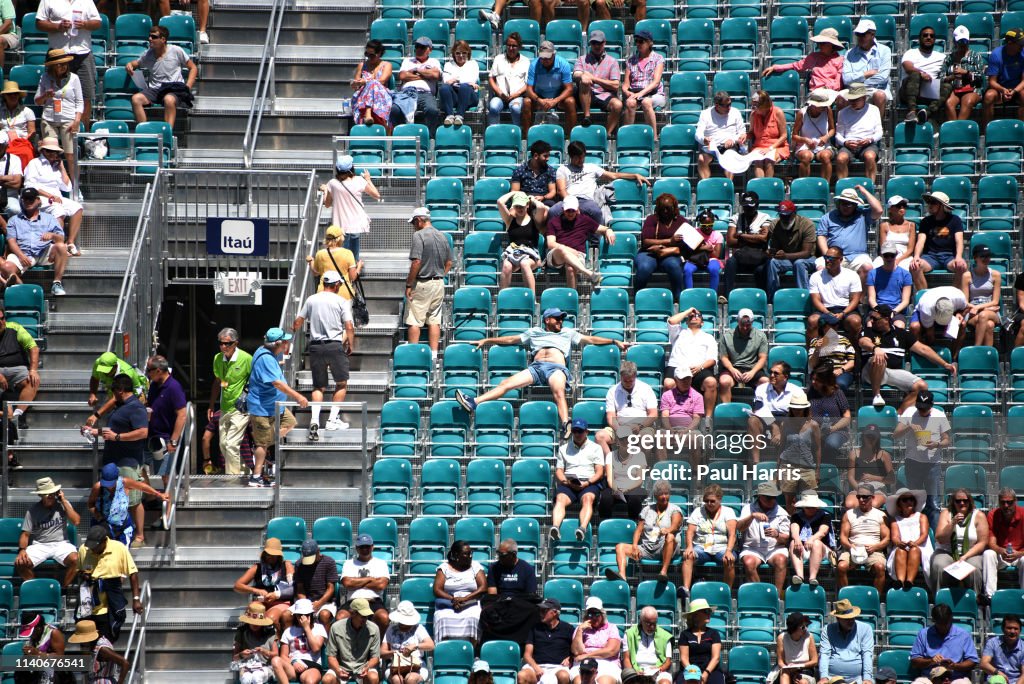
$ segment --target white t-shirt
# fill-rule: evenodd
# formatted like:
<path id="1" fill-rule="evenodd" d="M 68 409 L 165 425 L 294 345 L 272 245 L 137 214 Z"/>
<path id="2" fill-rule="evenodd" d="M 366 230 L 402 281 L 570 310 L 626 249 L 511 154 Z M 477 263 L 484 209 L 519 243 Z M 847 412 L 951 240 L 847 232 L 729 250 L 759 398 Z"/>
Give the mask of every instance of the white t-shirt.
<path id="1" fill-rule="evenodd" d="M 12 139 L 16 137 L 24 138 L 28 138 L 28 123 L 36 121 L 36 116 L 32 109 L 26 106 L 21 108 L 13 117 L 8 109 L 4 106 L 0 106 L 0 127 Z"/>
<path id="2" fill-rule="evenodd" d="M 87 21 L 99 20 L 100 16 L 93 0 L 41 0 L 37 10 L 37 18 L 56 23 L 67 20 L 80 23 Z M 62 48 L 71 54 L 87 54 L 91 52 L 92 48 L 91 38 L 92 32 L 78 27 L 74 35 L 69 35 L 72 31 L 60 31 L 47 33 L 49 48 L 54 49 Z"/>
<path id="3" fill-rule="evenodd" d="M 928 56 L 923 55 L 920 50 L 915 48 L 904 53 L 901 60 L 901 82 L 908 76 L 902 66 L 902 62 L 910 62 L 915 68 L 923 71 L 932 76 L 932 80 L 927 82 L 921 81 L 919 96 L 923 98 L 938 99 L 940 94 L 940 77 L 945 60 L 945 54 L 937 50 L 933 50 Z"/>
<path id="4" fill-rule="evenodd" d="M 435 69 L 440 72 L 441 70 L 441 64 L 436 58 L 430 57 L 425 62 L 421 62 L 413 58 L 407 57 L 401 62 L 400 72 L 411 72 L 420 69 Z M 423 79 L 408 81 L 401 85 L 402 89 L 409 88 L 413 88 L 426 91 L 435 92 L 437 81 L 433 80 L 428 81 Z"/>
<path id="5" fill-rule="evenodd" d="M 776 504 L 772 511 L 764 511 L 758 506 L 755 510 L 766 513 L 769 522 L 763 523 L 754 519 L 745 533 L 743 550 L 754 551 L 765 557 L 773 552 L 778 546 L 778 540 L 774 537 L 765 536 L 765 526 L 778 532 L 788 534 L 790 523 L 789 517 L 785 510 Z M 752 504 L 745 504 L 738 518 L 745 518 L 751 515 Z"/>
<path id="6" fill-rule="evenodd" d="M 364 562 L 356 558 L 350 559 L 345 562 L 340 577 L 363 578 L 367 577 L 374 578 L 390 578 L 390 575 L 387 562 L 380 558 L 373 557 L 368 561 Z M 372 589 L 364 587 L 348 591 L 347 600 L 359 598 L 372 599 L 380 598 L 380 594 Z"/>
<path id="7" fill-rule="evenodd" d="M 582 482 L 592 479 L 596 472 L 596 467 L 604 464 L 605 459 L 601 448 L 594 442 L 588 439 L 581 448 L 577 448 L 571 439 L 559 448 L 556 457 L 556 469 L 562 468 L 566 476 L 574 475 Z"/>
<path id="8" fill-rule="evenodd" d="M 20 157 L 16 155 L 8 153 L 0 158 L 0 175 L 22 175 L 23 171 L 22 162 Z M 9 167 L 7 164 L 9 159 Z"/>
<path id="9" fill-rule="evenodd" d="M 732 520 L 736 520 L 736 513 L 730 508 L 722 505 L 716 517 L 708 519 L 704 506 L 697 506 L 687 519 L 687 524 L 696 526 L 693 542 L 695 550 L 702 550 L 710 554 L 724 552 L 728 542 L 728 534 L 727 523 Z"/>
<path id="10" fill-rule="evenodd" d="M 479 85 L 479 66 L 475 59 L 468 59 L 461 67 L 452 60 L 447 61 L 444 66 L 442 81 L 446 83 L 463 83 L 473 85 Z"/>
<path id="11" fill-rule="evenodd" d="M 850 269 L 841 269 L 839 275 L 833 276 L 825 270 L 819 271 L 812 275 L 809 282 L 809 293 L 814 294 L 819 294 L 823 305 L 827 308 L 838 307 L 846 307 L 850 302 L 852 294 L 862 292 L 862 286 L 859 276 Z"/>
<path id="12" fill-rule="evenodd" d="M 658 410 L 658 401 L 652 387 L 637 379 L 632 392 L 626 392 L 620 382 L 609 389 L 606 395 L 605 411 L 614 413 L 620 417 L 646 417 L 650 409 Z"/>
<path id="13" fill-rule="evenodd" d="M 287 645 L 289 649 L 289 658 L 292 663 L 302 661 L 319 663 L 321 658 L 321 651 L 311 651 L 305 631 L 301 626 L 293 625 L 284 632 L 281 638 L 282 644 Z M 313 623 L 312 632 L 323 639 L 321 650 L 326 643 L 328 635 L 323 625 L 312 616 Z"/>
<path id="14" fill-rule="evenodd" d="M 669 333 L 672 346 L 668 361 L 666 365 L 673 368 L 690 368 L 704 364 L 708 361 L 717 361 L 718 357 L 718 343 L 713 336 L 702 330 L 692 333 L 688 328 L 681 325 L 669 325 Z"/>
<path id="15" fill-rule="evenodd" d="M 926 290 L 918 301 L 915 310 L 923 327 L 930 327 L 935 324 L 934 317 L 935 306 L 939 299 L 948 298 L 951 302 L 955 311 L 961 311 L 968 306 L 967 298 L 959 288 L 948 286 L 941 286 Z"/>
<path id="16" fill-rule="evenodd" d="M 637 453 L 630 454 L 627 450 L 627 457 L 625 462 L 621 462 L 617 456 L 617 451 L 612 451 L 607 455 L 605 464 L 606 470 L 611 469 L 615 488 L 622 492 L 628 492 L 642 486 L 644 482 L 643 477 L 643 470 L 647 468 L 647 459 L 642 450 L 637 450 Z M 631 473 L 636 476 L 630 478 Z"/>
<path id="17" fill-rule="evenodd" d="M 900 422 L 910 425 L 912 429 L 905 435 L 906 443 L 906 458 L 920 462 L 935 463 L 940 459 L 940 449 L 929 449 L 922 445 L 930 441 L 938 442 L 942 439 L 942 434 L 950 432 L 951 426 L 944 411 L 936 407 L 931 408 L 928 416 L 921 416 L 915 406 L 911 406 L 904 411 L 899 418 Z"/>
<path id="18" fill-rule="evenodd" d="M 530 65 L 530 59 L 522 56 L 513 63 L 509 63 L 504 53 L 500 53 L 494 58 L 491 65 L 490 76 L 494 78 L 499 87 L 507 94 L 514 93 L 525 87 Z"/>
<path id="19" fill-rule="evenodd" d="M 584 163 L 580 169 L 571 168 L 565 164 L 560 165 L 556 171 L 556 180 L 566 181 L 567 195 L 594 199 L 596 193 L 598 180 L 605 171 L 601 166 L 591 163 Z"/>
<path id="20" fill-rule="evenodd" d="M 332 223 L 342 228 L 347 235 L 357 235 L 369 232 L 369 219 L 362 203 L 362 196 L 367 184 L 366 180 L 360 176 L 354 176 L 342 182 L 335 178 L 328 182 L 327 189 L 332 198 Z"/>

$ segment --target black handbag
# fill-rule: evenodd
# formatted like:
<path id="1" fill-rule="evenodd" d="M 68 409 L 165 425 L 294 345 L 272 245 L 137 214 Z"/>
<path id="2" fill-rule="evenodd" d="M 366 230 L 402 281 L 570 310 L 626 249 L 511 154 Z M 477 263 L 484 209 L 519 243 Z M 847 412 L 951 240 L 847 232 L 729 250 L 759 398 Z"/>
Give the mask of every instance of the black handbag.
<path id="1" fill-rule="evenodd" d="M 355 292 L 349 284 L 347 276 L 343 274 L 340 268 L 336 262 L 330 249 L 326 249 L 327 253 L 331 261 L 342 280 L 351 297 L 351 311 L 355 328 L 365 327 L 369 322 L 369 314 L 361 284 L 357 279 Z"/>

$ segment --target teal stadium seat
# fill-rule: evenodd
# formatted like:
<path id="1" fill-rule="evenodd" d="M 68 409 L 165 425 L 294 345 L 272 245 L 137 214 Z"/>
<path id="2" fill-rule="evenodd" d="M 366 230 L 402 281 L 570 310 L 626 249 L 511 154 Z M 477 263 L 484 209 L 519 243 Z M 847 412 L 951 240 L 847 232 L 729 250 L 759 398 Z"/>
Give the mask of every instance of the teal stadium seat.
<path id="1" fill-rule="evenodd" d="M 377 516 L 363 519 L 358 526 L 357 535 L 366 534 L 370 535 L 374 541 L 374 556 L 381 558 L 391 564 L 397 557 L 399 545 L 398 527 L 394 519 L 390 517 Z"/>
<path id="2" fill-rule="evenodd" d="M 667 319 L 672 315 L 674 304 L 672 294 L 669 290 L 662 288 L 646 288 L 635 293 L 634 305 L 635 339 L 637 343 L 657 343 L 664 344 L 669 342 Z"/>
<path id="3" fill-rule="evenodd" d="M 452 639 L 440 642 L 436 645 L 433 655 L 432 678 L 435 684 L 464 684 L 471 673 L 474 657 L 474 647 L 470 641 Z"/>
<path id="4" fill-rule="evenodd" d="M 790 199 L 795 205 L 799 213 L 813 221 L 815 221 L 829 211 L 830 195 L 828 182 L 820 178 L 814 177 L 801 177 L 793 180 L 790 187 Z"/>
<path id="5" fill-rule="evenodd" d="M 470 415 L 454 400 L 443 400 L 433 404 L 430 410 L 428 439 L 429 443 L 429 455 L 433 457 L 454 458 L 466 458 L 469 454 L 467 445 L 470 437 Z"/>
<path id="6" fill-rule="evenodd" d="M 805 344 L 806 318 L 811 314 L 809 294 L 807 290 L 799 288 L 784 288 L 776 291 L 773 296 L 772 311 L 772 316 L 774 324 L 774 334 L 773 341 L 775 345 L 799 345 L 802 349 Z"/>
<path id="7" fill-rule="evenodd" d="M 825 590 L 821 587 L 812 587 L 805 584 L 798 587 L 788 587 L 785 591 L 785 611 L 786 617 L 795 612 L 799 612 L 810 618 L 809 630 L 814 636 L 816 640 L 819 639 L 825 623 L 827 610 Z"/>
<path id="8" fill-rule="evenodd" d="M 487 355 L 487 382 L 489 387 L 495 387 L 503 380 L 519 372 L 527 367 L 528 363 L 526 351 L 522 346 L 496 346 L 489 349 Z M 521 395 L 521 389 L 516 389 L 507 391 L 504 396 L 510 400 L 520 399 Z"/>
<path id="9" fill-rule="evenodd" d="M 589 596 L 598 598 L 602 601 L 607 620 L 621 629 L 625 628 L 629 624 L 630 600 L 630 592 L 628 584 L 621 580 L 613 580 L 601 579 L 593 582 L 589 588 Z"/>
<path id="10" fill-rule="evenodd" d="M 858 606 L 861 610 L 861 615 L 856 619 L 875 629 L 878 625 L 878 621 L 881 616 L 881 605 L 879 593 L 873 586 L 865 586 L 849 585 L 840 589 L 837 595 L 837 600 L 846 599 L 850 600 L 853 605 Z"/>
<path id="11" fill-rule="evenodd" d="M 891 197 L 895 195 L 899 195 L 909 200 L 906 212 L 906 217 L 918 221 L 922 215 L 923 207 L 921 197 L 926 191 L 926 186 L 923 178 L 912 176 L 901 176 L 890 178 L 886 183 L 886 197 Z"/>
<path id="12" fill-rule="evenodd" d="M 393 368 L 392 379 L 395 399 L 426 399 L 430 396 L 432 388 L 433 362 L 429 346 L 425 344 L 403 344 L 395 348 L 393 354 Z"/>
<path id="13" fill-rule="evenodd" d="M 582 142 L 586 148 L 586 153 L 584 159 L 585 163 L 592 163 L 604 166 L 607 162 L 608 139 L 607 134 L 607 129 L 602 126 L 588 126 L 576 125 L 570 133 L 570 142 Z"/>
<path id="14" fill-rule="evenodd" d="M 492 33 L 490 25 L 486 23 L 482 23 L 475 18 L 467 18 L 456 21 L 454 33 L 455 41 L 465 41 L 470 45 L 471 57 L 479 62 L 482 70 L 489 64 Z"/>
<path id="15" fill-rule="evenodd" d="M 906 648 L 912 646 L 919 632 L 929 624 L 929 605 L 927 592 L 917 586 L 908 591 L 900 589 L 890 589 L 886 596 L 886 620 L 889 633 L 888 638 L 889 647 Z M 856 587 L 861 590 L 874 587 Z"/>
<path id="16" fill-rule="evenodd" d="M 486 177 L 509 178 L 520 162 L 521 156 L 520 142 L 522 138 L 520 126 L 509 124 L 496 124 L 487 126 L 484 131 L 483 148 L 483 157 Z"/>
<path id="17" fill-rule="evenodd" d="M 671 56 L 670 52 L 671 48 L 672 26 L 669 21 L 662 19 L 646 19 L 636 22 L 634 33 L 643 30 L 649 31 L 653 38 L 653 51 L 657 52 L 667 58 Z"/>
<path id="18" fill-rule="evenodd" d="M 558 308 L 567 315 L 563 323 L 564 329 L 577 327 L 579 315 L 579 294 L 577 290 L 565 287 L 556 288 L 547 288 L 542 292 L 540 300 L 540 308 L 541 312 L 551 308 Z"/>
<path id="19" fill-rule="evenodd" d="M 601 30 L 606 36 L 605 51 L 615 59 L 622 59 L 626 53 L 626 46 L 625 29 L 622 21 L 615 19 L 610 19 L 606 20 L 595 20 L 590 22 L 589 31 Z M 648 15 L 650 16 L 652 8 L 648 3 Z M 665 18 L 663 17 L 651 17 L 654 18 Z"/>
<path id="20" fill-rule="evenodd" d="M 626 360 L 636 363 L 638 368 L 638 379 L 648 384 L 653 388 L 658 388 L 662 385 L 665 354 L 665 348 L 658 344 L 638 344 L 629 348 L 626 352 Z"/>
<path id="21" fill-rule="evenodd" d="M 403 58 L 409 51 L 408 29 L 404 19 L 411 19 L 411 13 L 409 17 L 383 18 L 376 19 L 371 23 L 369 38 L 381 41 L 385 49 L 383 58 L 393 63 L 394 67 L 398 68 Z"/>
<path id="22" fill-rule="evenodd" d="M 616 346 L 610 345 L 597 346 L 589 345 L 583 349 L 580 370 L 580 384 L 582 391 L 581 395 L 582 399 L 603 400 L 607 394 L 608 390 L 618 382 L 618 374 L 622 356 Z"/>
<path id="23" fill-rule="evenodd" d="M 412 123 L 404 123 L 394 127 L 392 138 L 391 162 L 396 165 L 392 172 L 395 177 L 408 178 L 415 178 L 418 171 L 426 168 L 430 155 L 430 141 L 429 130 L 424 124 Z M 400 138 L 415 138 L 412 140 L 404 140 Z M 405 167 L 397 167 L 397 165 L 408 165 Z"/>
<path id="24" fill-rule="evenodd" d="M 727 326 L 732 327 L 736 326 L 738 313 L 743 308 L 750 308 L 754 314 L 753 325 L 757 328 L 765 328 L 768 320 L 767 294 L 759 288 L 736 288 L 729 293 L 727 306 L 728 316 Z"/>
<path id="25" fill-rule="evenodd" d="M 663 582 L 655 580 L 646 580 L 639 583 L 636 589 L 636 601 L 638 607 L 652 606 L 658 611 L 658 623 L 662 627 L 673 632 L 677 623 L 676 596 L 676 585 L 672 582 Z M 660 559 L 648 559 L 659 566 L 661 562 Z"/>
<path id="26" fill-rule="evenodd" d="M 480 648 L 480 658 L 488 663 L 495 684 L 516 684 L 520 662 L 520 649 L 519 644 L 513 641 L 501 640 L 491 640 L 482 644 Z"/>
<path id="27" fill-rule="evenodd" d="M 991 121 L 986 130 L 985 151 L 985 174 L 1020 174 L 1022 170 L 1022 159 L 1024 159 L 1024 122 L 1013 119 Z M 974 36 L 972 31 L 972 41 Z"/>
<path id="28" fill-rule="evenodd" d="M 994 347 L 982 346 L 972 346 L 961 349 L 958 358 L 959 404 L 981 404 L 990 406 L 998 402 L 1000 387 L 1000 366 L 998 350 Z"/>
<path id="29" fill-rule="evenodd" d="M 506 232 L 506 225 L 502 220 L 497 205 L 498 199 L 510 191 L 510 183 L 507 179 L 485 178 L 477 181 L 473 187 L 473 215 L 474 230 L 501 233 Z"/>
<path id="30" fill-rule="evenodd" d="M 464 194 L 464 188 L 461 180 L 450 178 L 435 178 L 428 181 L 425 190 L 425 205 L 431 212 L 431 224 L 440 231 L 452 232 L 460 230 L 460 223 Z"/>
<path id="31" fill-rule="evenodd" d="M 607 240 L 601 238 L 598 262 L 599 268 L 602 278 L 601 289 L 622 288 L 628 288 L 632 283 L 634 263 L 634 259 L 638 249 L 636 236 L 630 233 L 623 233 L 616 236 L 615 244 L 611 245 Z"/>
<path id="32" fill-rule="evenodd" d="M 579 622 L 582 617 L 584 604 L 584 595 L 582 582 L 574 579 L 550 579 L 545 582 L 543 588 L 543 597 L 556 599 L 561 603 L 562 613 L 572 617 L 574 623 Z"/>
<path id="33" fill-rule="evenodd" d="M 800 59 L 806 54 L 807 49 L 809 29 L 807 21 L 802 17 L 791 17 L 777 17 L 772 20 L 769 30 L 769 48 L 768 61 L 770 65 L 789 63 Z"/>
<path id="34" fill-rule="evenodd" d="M 582 25 L 575 19 L 556 19 L 548 22 L 545 31 L 545 39 L 553 43 L 557 55 L 561 57 L 573 65 L 578 57 L 584 52 Z"/>
<path id="35" fill-rule="evenodd" d="M 352 156 L 356 166 L 369 170 L 371 176 L 383 176 L 382 167 L 386 160 L 386 130 L 383 126 L 376 124 L 368 126 L 363 124 L 359 124 L 351 127 L 349 134 L 353 139 L 349 142 L 348 152 Z"/>
<path id="36" fill-rule="evenodd" d="M 461 342 L 473 342 L 486 337 L 489 323 L 491 304 L 491 296 L 489 291 L 482 287 L 464 287 L 456 290 L 452 305 L 452 326 L 453 340 Z M 490 234 L 484 237 L 493 238 Z"/>
<path id="37" fill-rule="evenodd" d="M 717 298 L 717 293 L 709 288 L 692 288 L 681 291 L 679 299 L 679 311 L 685 311 L 692 307 L 701 312 L 703 321 L 702 329 L 706 332 L 714 334 L 719 320 Z"/>
<path id="38" fill-rule="evenodd" d="M 129 138 L 107 137 L 108 152 L 106 160 L 111 161 L 124 161 L 128 159 L 131 149 L 131 144 Z M 120 120 L 105 120 L 93 122 L 89 132 L 95 133 L 116 134 L 129 134 L 129 129 L 126 121 Z"/>
<path id="39" fill-rule="evenodd" d="M 557 410 L 553 402 L 547 401 L 532 401 L 524 403 L 520 408 L 519 415 L 519 428 L 520 456 L 524 458 L 554 458 L 557 441 L 557 433 L 559 426 Z"/>
<path id="40" fill-rule="evenodd" d="M 474 559 L 486 567 L 494 556 L 495 542 L 495 529 L 494 524 L 490 519 L 482 518 L 462 518 L 456 521 L 453 532 L 454 539 L 465 541 L 473 550 Z"/>
<path id="41" fill-rule="evenodd" d="M 565 137 L 563 127 L 552 124 L 535 124 L 528 129 L 526 146 L 527 150 L 538 140 L 543 140 L 551 145 L 551 153 L 549 163 L 552 167 L 556 167 L 561 163 L 565 148 Z"/>
<path id="42" fill-rule="evenodd" d="M 737 627 L 737 641 L 745 644 L 772 643 L 778 626 L 779 616 L 779 596 L 775 586 L 768 583 L 748 583 L 738 586 L 736 621 Z"/>
<path id="43" fill-rule="evenodd" d="M 427 37 L 434 43 L 431 55 L 443 63 L 444 59 L 448 56 L 448 51 L 450 42 L 450 28 L 447 19 L 425 18 L 414 22 L 412 29 L 412 39 L 413 43 L 421 37 Z"/>
<path id="44" fill-rule="evenodd" d="M 590 323 L 592 335 L 625 342 L 625 330 L 630 308 L 629 293 L 625 289 L 612 287 L 598 289 L 591 297 L 590 308 Z M 614 347 L 604 346 L 605 347 L 589 346 L 582 351 L 585 359 L 588 349 L 614 349 Z"/>
<path id="45" fill-rule="evenodd" d="M 651 176 L 655 145 L 653 128 L 645 124 L 631 124 L 619 128 L 616 147 L 617 157 L 617 165 L 619 173 L 637 173 L 647 176 Z"/>
<path id="46" fill-rule="evenodd" d="M 723 582 L 711 581 L 702 581 L 692 584 L 690 592 L 690 603 L 700 599 L 705 600 L 713 608 L 709 626 L 723 633 L 734 623 L 732 619 L 732 601 L 731 588 Z"/>
<path id="47" fill-rule="evenodd" d="M 265 538 L 276 538 L 280 540 L 287 560 L 298 560 L 301 545 L 307 539 L 307 530 L 305 521 L 301 517 L 287 516 L 272 518 L 267 524 Z"/>
<path id="48" fill-rule="evenodd" d="M 611 518 L 601 521 L 598 527 L 597 554 L 597 574 L 602 577 L 607 569 L 617 570 L 615 550 L 616 545 L 620 543 L 631 544 L 636 527 L 636 523 L 632 520 Z M 629 559 L 626 563 L 633 563 Z"/>
<path id="49" fill-rule="evenodd" d="M 1013 176 L 1003 175 L 987 175 L 981 177 L 978 182 L 977 191 L 978 209 L 977 230 L 983 232 L 999 231 L 1008 233 L 1015 230 L 1015 222 L 1018 211 L 1018 182 Z"/>
<path id="50" fill-rule="evenodd" d="M 436 573 L 438 566 L 445 561 L 450 544 L 449 539 L 449 526 L 446 520 L 440 517 L 430 517 L 421 515 L 414 518 L 410 521 L 406 571 L 406 577 L 415 576 L 433 577 Z"/>
<path id="51" fill-rule="evenodd" d="M 36 578 L 23 581 L 19 589 L 18 596 L 18 617 L 26 613 L 37 613 L 47 616 L 47 622 L 55 622 L 60 615 L 62 607 L 61 589 L 59 584 L 56 580 L 48 578 Z"/>
<path id="52" fill-rule="evenodd" d="M 433 588 L 434 577 L 415 577 L 405 579 L 400 586 L 399 595 L 399 601 L 410 601 L 424 621 L 424 625 L 428 630 L 432 630 L 435 599 Z M 436 565 L 434 571 L 436 574 Z"/>
<path id="53" fill-rule="evenodd" d="M 766 678 L 771 668 L 768 650 L 764 646 L 748 645 L 741 645 L 732 647 L 729 653 L 728 670 L 736 679 L 737 684 L 758 684 Z"/>
<path id="54" fill-rule="evenodd" d="M 990 53 L 995 36 L 995 23 L 992 10 L 976 11 L 960 7 L 963 14 L 957 15 L 954 21 L 954 28 L 961 26 L 968 28 L 970 35 L 970 50 L 983 53 Z M 983 5 L 985 0 L 981 0 Z"/>
<path id="55" fill-rule="evenodd" d="M 504 336 L 521 333 L 534 325 L 535 309 L 536 304 L 532 291 L 527 288 L 520 287 L 504 288 L 499 291 L 496 300 L 496 331 L 498 336 Z"/>
<path id="56" fill-rule="evenodd" d="M 893 669 L 897 674 L 897 684 L 909 684 L 914 678 L 911 672 L 909 654 L 909 650 L 888 650 L 880 653 L 878 657 L 878 668 L 889 667 Z"/>
<path id="57" fill-rule="evenodd" d="M 676 199 L 679 205 L 680 215 L 688 217 L 692 191 L 690 181 L 685 178 L 660 178 L 653 183 L 652 190 L 652 197 L 655 201 L 662 194 L 670 194 Z M 664 148 L 666 132 L 670 129 L 677 130 L 681 128 L 688 129 L 693 127 L 671 125 L 662 130 L 661 143 Z M 685 163 L 691 164 L 694 157 L 690 156 L 690 160 Z"/>
<path id="58" fill-rule="evenodd" d="M 715 47 L 715 25 L 709 18 L 689 18 L 679 22 L 677 29 L 678 71 L 710 71 Z"/>
<path id="59" fill-rule="evenodd" d="M 771 75 L 762 79 L 761 86 L 771 97 L 773 105 L 777 106 L 784 112 L 787 124 L 791 127 L 794 123 L 796 111 L 802 106 L 801 81 L 799 74 L 795 71 L 791 70 Z M 762 208 L 767 205 L 762 199 Z M 756 179 L 760 180 L 770 180 L 768 179 Z"/>
<path id="60" fill-rule="evenodd" d="M 752 192 L 756 192 L 759 198 L 761 208 L 760 210 L 773 218 L 777 217 L 777 207 L 779 203 L 785 199 L 785 186 L 782 180 L 778 178 L 754 178 L 748 181 L 745 191 Z M 796 74 L 794 72 L 785 72 L 790 73 Z"/>
<path id="61" fill-rule="evenodd" d="M 936 32 L 935 49 L 944 52 L 949 32 L 949 27 L 946 13 L 933 13 L 921 12 L 915 9 L 915 13 L 911 17 L 910 26 L 907 36 L 909 47 L 913 49 L 918 47 L 918 37 L 922 29 L 931 26 Z M 868 12 L 873 14 L 876 12 Z"/>
<path id="62" fill-rule="evenodd" d="M 510 19 L 504 22 L 503 30 L 504 30 L 502 41 L 506 40 L 509 35 L 514 32 L 519 34 L 522 40 L 521 54 L 531 59 L 535 59 L 539 48 L 540 38 L 540 28 L 539 23 L 531 19 Z"/>
<path id="63" fill-rule="evenodd" d="M 716 72 L 712 81 L 712 92 L 726 91 L 732 99 L 732 105 L 746 115 L 750 107 L 750 99 L 751 87 L 748 72 L 736 71 Z"/>
<path id="64" fill-rule="evenodd" d="M 525 517 L 503 519 L 499 529 L 499 540 L 511 539 L 517 542 L 518 550 L 518 557 L 526 562 L 535 563 L 540 556 L 541 540 L 540 525 L 536 519 Z"/>
<path id="65" fill-rule="evenodd" d="M 945 121 L 940 127 L 938 145 L 938 172 L 943 175 L 955 176 L 959 175 L 970 176 L 979 172 L 978 159 L 980 148 L 980 137 L 978 123 L 972 120 Z"/>
<path id="66" fill-rule="evenodd" d="M 977 597 L 973 589 L 958 587 L 944 587 L 937 591 L 935 597 L 935 605 L 944 604 L 949 606 L 953 609 L 954 624 L 958 625 L 972 633 L 977 630 L 980 618 Z"/>
<path id="67" fill-rule="evenodd" d="M 445 126 L 437 129 L 435 133 L 434 155 L 435 175 L 441 177 L 451 176 L 464 177 L 469 175 L 469 165 L 473 154 L 472 131 L 469 126 L 450 127 Z"/>
<path id="68" fill-rule="evenodd" d="M 896 125 L 893 141 L 893 176 L 924 176 L 929 175 L 934 145 L 934 129 L 931 123 L 924 124 L 901 122 Z"/>
<path id="69" fill-rule="evenodd" d="M 191 15 L 172 15 L 161 17 L 157 25 L 168 28 L 169 34 L 169 42 L 181 46 L 190 57 L 195 51 L 198 44 L 198 36 L 195 21 Z"/>
<path id="70" fill-rule="evenodd" d="M 374 516 L 403 516 L 412 514 L 410 494 L 413 490 L 413 477 L 411 464 L 408 460 L 399 458 L 380 460 L 373 468 L 371 486 L 372 510 Z"/>
<path id="71" fill-rule="evenodd" d="M 116 18 L 114 29 L 115 34 L 116 66 L 123 66 L 136 59 L 148 48 L 148 35 L 153 26 L 152 20 L 148 15 L 132 13 L 122 14 Z"/>
<path id="72" fill-rule="evenodd" d="M 461 472 L 459 462 L 453 459 L 443 458 L 427 459 L 423 464 L 416 489 L 420 501 L 418 514 L 428 516 L 455 516 L 458 510 L 459 493 L 462 489 Z"/>
<path id="73" fill-rule="evenodd" d="M 755 46 L 759 45 L 757 23 L 753 18 L 732 16 L 723 20 L 720 27 L 719 49 L 720 53 L 720 68 L 724 71 L 752 71 L 757 57 Z"/>
<path id="74" fill-rule="evenodd" d="M 352 546 L 353 542 L 352 525 L 348 518 L 337 516 L 330 516 L 316 519 L 312 528 L 312 538 L 317 541 L 322 554 L 333 558 L 339 565 L 352 556 Z"/>
<path id="75" fill-rule="evenodd" d="M 507 401 L 494 401 L 480 405 L 475 412 L 474 430 L 475 452 L 475 458 L 491 458 L 510 459 L 512 455 L 511 446 L 514 430 L 514 412 L 511 404 Z"/>
<path id="76" fill-rule="evenodd" d="M 520 516 L 546 516 L 550 508 L 551 469 L 547 461 L 536 458 L 526 458 L 513 463 L 511 470 L 511 510 L 513 515 Z"/>

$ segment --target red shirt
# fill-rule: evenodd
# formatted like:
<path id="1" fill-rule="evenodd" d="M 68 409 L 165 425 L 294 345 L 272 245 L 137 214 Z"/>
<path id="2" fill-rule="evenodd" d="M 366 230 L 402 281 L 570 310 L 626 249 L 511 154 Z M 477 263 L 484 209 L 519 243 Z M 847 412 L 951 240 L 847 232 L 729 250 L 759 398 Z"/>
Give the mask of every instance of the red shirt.
<path id="1" fill-rule="evenodd" d="M 587 250 L 589 237 L 596 232 L 600 226 L 590 217 L 579 212 L 574 222 L 570 223 L 563 216 L 553 217 L 548 220 L 548 235 L 554 235 L 558 244 L 566 246 L 584 254 Z"/>
<path id="2" fill-rule="evenodd" d="M 987 516 L 991 532 L 995 537 L 998 546 L 1005 547 L 1008 543 L 1012 544 L 1015 552 L 1024 549 L 1024 507 L 1016 506 L 1011 520 L 1007 522 L 998 508 L 991 509 Z"/>

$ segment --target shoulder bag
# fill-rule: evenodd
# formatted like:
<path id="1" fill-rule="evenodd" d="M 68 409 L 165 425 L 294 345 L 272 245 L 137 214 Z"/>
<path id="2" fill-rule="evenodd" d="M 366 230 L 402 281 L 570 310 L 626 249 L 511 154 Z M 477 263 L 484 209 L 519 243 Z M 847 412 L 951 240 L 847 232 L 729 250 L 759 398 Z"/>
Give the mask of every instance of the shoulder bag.
<path id="1" fill-rule="evenodd" d="M 353 320 L 355 327 L 360 328 L 365 327 L 369 322 L 369 314 L 361 284 L 357 279 L 355 292 L 349 284 L 347 274 L 343 273 L 336 262 L 330 249 L 326 249 L 327 253 L 336 270 L 342 278 L 343 283 L 351 296 L 351 308 Z"/>

